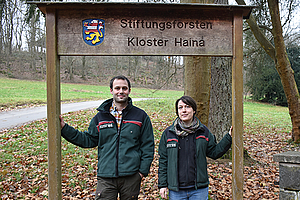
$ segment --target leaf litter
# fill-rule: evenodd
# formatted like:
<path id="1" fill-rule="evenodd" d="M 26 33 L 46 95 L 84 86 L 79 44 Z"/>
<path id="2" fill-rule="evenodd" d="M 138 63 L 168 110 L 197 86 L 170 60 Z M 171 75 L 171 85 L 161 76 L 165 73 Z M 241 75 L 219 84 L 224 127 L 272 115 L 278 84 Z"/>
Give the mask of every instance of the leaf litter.
<path id="1" fill-rule="evenodd" d="M 16 128 L 0 132 L 0 199 L 48 199 L 48 191 L 47 121 L 45 120 L 40 120 Z M 245 118 L 244 127 L 244 146 L 245 150 L 244 173 L 243 195 L 245 199 L 279 199 L 279 172 L 278 163 L 273 161 L 273 155 L 287 151 L 300 151 L 299 145 L 289 142 L 291 135 L 289 126 L 276 128 L 271 123 L 267 123 L 262 120 L 258 122 Z M 83 149 L 75 146 L 62 139 L 61 145 L 62 161 L 62 195 L 63 199 L 94 199 L 97 182 L 96 174 L 97 164 L 97 151 L 95 148 L 91 149 Z M 152 121 L 155 135 L 155 153 L 149 176 L 143 178 L 140 192 L 139 199 L 160 199 L 157 183 L 158 175 L 158 155 L 157 151 L 160 137 L 164 129 L 171 124 L 175 116 L 157 113 L 149 111 L 148 113 Z M 232 161 L 227 159 L 209 160 L 208 169 L 210 180 L 209 192 L 212 199 L 232 199 Z M 90 120 L 95 114 L 95 110 L 90 110 L 68 113 L 63 115 L 64 119 L 73 126 L 82 130 L 87 129 Z"/>

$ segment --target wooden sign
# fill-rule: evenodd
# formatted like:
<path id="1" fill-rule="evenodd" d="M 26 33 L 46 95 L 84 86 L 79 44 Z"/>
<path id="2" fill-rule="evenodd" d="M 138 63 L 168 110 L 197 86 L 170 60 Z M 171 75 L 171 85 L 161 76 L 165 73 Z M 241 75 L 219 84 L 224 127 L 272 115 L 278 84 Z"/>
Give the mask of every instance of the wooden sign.
<path id="1" fill-rule="evenodd" d="M 91 4 L 77 3 L 69 4 L 57 7 L 57 36 L 58 56 L 75 55 L 175 55 L 232 56 L 233 47 L 232 46 L 233 31 L 232 27 L 233 19 L 233 13 L 236 9 L 243 10 L 245 16 L 249 14 L 250 10 L 248 6 L 206 6 L 195 4 L 142 4 L 102 3 Z M 38 6 L 47 13 L 46 8 L 52 7 L 50 3 L 46 6 L 40 5 Z"/>
<path id="2" fill-rule="evenodd" d="M 196 4 L 177 4 L 113 3 L 79 3 L 42 1 L 29 3 L 35 3 L 46 16 L 47 75 L 47 106 L 48 128 L 48 182 L 49 200 L 62 199 L 61 168 L 61 130 L 59 118 L 60 112 L 60 71 L 59 56 L 118 55 L 185 55 L 208 56 L 232 56 L 232 121 L 233 131 L 232 158 L 233 162 L 232 169 L 232 199 L 243 199 L 243 84 L 243 18 L 248 18 L 253 7 L 243 6 Z"/>

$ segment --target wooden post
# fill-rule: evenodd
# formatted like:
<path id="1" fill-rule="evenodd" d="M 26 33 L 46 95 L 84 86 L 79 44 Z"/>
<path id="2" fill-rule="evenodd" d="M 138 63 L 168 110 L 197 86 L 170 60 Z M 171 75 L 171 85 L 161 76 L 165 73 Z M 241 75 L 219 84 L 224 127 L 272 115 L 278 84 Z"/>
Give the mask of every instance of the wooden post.
<path id="1" fill-rule="evenodd" d="M 61 184 L 61 130 L 59 118 L 61 108 L 60 107 L 60 71 L 59 58 L 57 54 L 57 23 L 56 10 L 50 8 L 46 10 L 46 31 L 47 65 L 47 107 L 48 129 L 48 200 L 57 200 L 62 199 Z"/>
<path id="2" fill-rule="evenodd" d="M 243 170 L 243 17 L 241 12 L 234 13 L 233 26 L 233 51 L 232 74 L 232 120 L 233 132 L 232 155 L 233 166 L 232 169 L 232 195 L 234 200 L 239 200 L 243 199 L 243 183 L 244 179 Z"/>

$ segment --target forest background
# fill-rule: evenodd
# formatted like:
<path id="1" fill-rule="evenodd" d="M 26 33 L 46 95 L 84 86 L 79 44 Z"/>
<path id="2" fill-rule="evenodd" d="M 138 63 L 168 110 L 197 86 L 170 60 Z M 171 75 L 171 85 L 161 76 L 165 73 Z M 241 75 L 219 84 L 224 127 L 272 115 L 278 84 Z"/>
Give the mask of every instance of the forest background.
<path id="1" fill-rule="evenodd" d="M 177 56 L 118 56 L 88 57 L 84 56 L 78 57 L 63 57 L 62 55 L 60 64 L 61 68 L 61 81 L 72 83 L 86 83 L 96 85 L 101 85 L 106 84 L 111 77 L 117 74 L 123 74 L 129 77 L 134 86 L 156 89 L 170 89 L 183 90 L 184 82 L 184 66 L 183 57 Z M 0 76 L 12 78 L 38 80 L 45 81 L 46 76 L 45 47 L 45 20 L 43 15 L 34 4 L 26 4 L 26 2 L 19 0 L 0 0 L 0 17 L 1 22 L 0 33 Z M 268 56 L 254 37 L 245 21 L 244 28 L 244 95 L 256 101 L 268 102 L 277 105 L 287 106 L 287 104 L 281 81 L 272 59 Z M 286 0 L 280 1 L 281 11 L 281 18 L 287 50 L 298 88 L 300 84 L 300 67 L 299 20 L 297 13 L 299 9 L 299 0 Z M 256 6 L 252 13 L 255 17 L 260 27 L 266 35 L 272 41 L 271 27 L 271 23 L 266 0 L 250 0 L 247 4 Z M 160 3 L 164 2 L 169 3 L 180 3 L 176 2 L 157 1 Z"/>

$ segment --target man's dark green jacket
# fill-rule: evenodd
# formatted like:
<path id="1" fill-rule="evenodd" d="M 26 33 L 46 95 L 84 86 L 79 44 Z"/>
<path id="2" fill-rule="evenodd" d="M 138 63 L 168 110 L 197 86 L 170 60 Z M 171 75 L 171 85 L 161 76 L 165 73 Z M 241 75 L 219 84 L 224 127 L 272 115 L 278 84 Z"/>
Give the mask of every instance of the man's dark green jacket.
<path id="1" fill-rule="evenodd" d="M 209 157 L 213 159 L 216 159 L 220 157 L 225 153 L 226 153 L 231 146 L 232 140 L 231 136 L 227 133 L 217 145 L 214 135 L 209 131 L 207 127 L 201 124 L 197 131 L 193 134 L 195 143 L 190 145 L 196 145 L 196 156 L 195 154 L 196 162 L 195 189 L 199 188 L 208 187 L 209 181 L 207 170 L 207 161 L 206 157 Z M 168 189 L 175 191 L 179 191 L 179 186 L 178 181 L 179 173 L 185 173 L 178 171 L 178 162 L 185 162 L 188 155 L 183 157 L 178 160 L 178 152 L 179 150 L 178 137 L 175 132 L 174 123 L 164 131 L 161 138 L 158 152 L 160 157 L 159 160 L 159 169 L 158 176 L 159 174 L 158 187 L 161 188 L 168 187 Z"/>
<path id="2" fill-rule="evenodd" d="M 75 129 L 67 124 L 62 129 L 61 134 L 66 140 L 78 146 L 85 148 L 89 148 L 98 147 L 98 163 L 97 176 L 102 177 L 107 177 L 111 178 L 115 177 L 132 175 L 138 172 L 142 173 L 145 176 L 147 176 L 153 159 L 154 151 L 154 140 L 152 124 L 148 115 L 142 110 L 132 105 L 132 101 L 129 97 L 129 103 L 122 112 L 122 122 L 119 130 L 118 131 L 116 119 L 109 111 L 112 104 L 113 99 L 109 99 L 102 103 L 97 110 L 99 111 L 92 119 L 89 126 L 88 131 L 80 132 L 79 130 Z"/>

